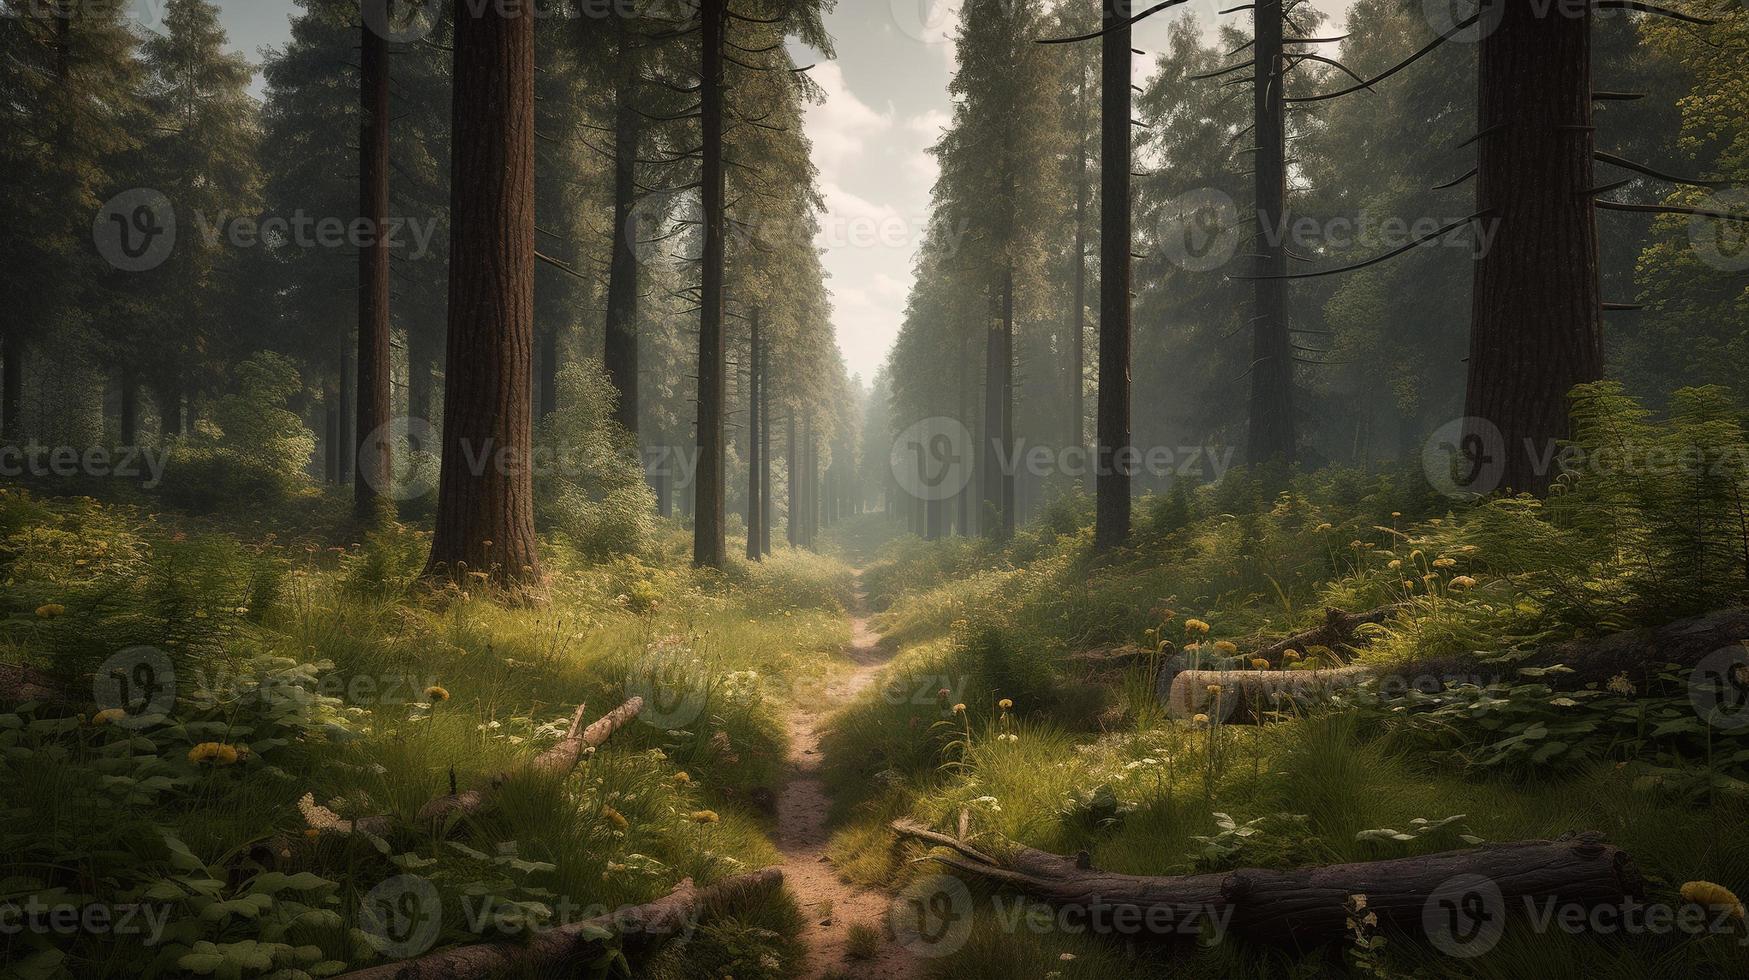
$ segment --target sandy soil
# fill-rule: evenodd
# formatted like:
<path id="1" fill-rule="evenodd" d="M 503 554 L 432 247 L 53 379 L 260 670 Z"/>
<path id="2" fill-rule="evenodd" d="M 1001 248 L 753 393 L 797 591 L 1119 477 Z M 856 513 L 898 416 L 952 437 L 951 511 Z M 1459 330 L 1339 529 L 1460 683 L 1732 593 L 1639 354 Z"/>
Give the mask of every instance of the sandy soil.
<path id="1" fill-rule="evenodd" d="M 808 923 L 802 937 L 809 951 L 804 978 L 835 976 L 902 979 L 920 976 L 917 959 L 891 941 L 888 918 L 891 896 L 844 882 L 824 854 L 829 837 L 826 823 L 830 802 L 821 774 L 822 758 L 820 748 L 822 725 L 832 710 L 869 687 L 888 658 L 868 620 L 865 599 L 859 582 L 851 647 L 846 653 L 855 665 L 852 671 L 837 678 L 822 697 L 804 699 L 789 716 L 790 738 L 787 779 L 778 799 L 776 843 L 786 859 L 782 866 L 786 883 L 801 904 Z M 871 926 L 883 939 L 875 957 L 853 961 L 846 956 L 846 945 L 852 925 Z"/>

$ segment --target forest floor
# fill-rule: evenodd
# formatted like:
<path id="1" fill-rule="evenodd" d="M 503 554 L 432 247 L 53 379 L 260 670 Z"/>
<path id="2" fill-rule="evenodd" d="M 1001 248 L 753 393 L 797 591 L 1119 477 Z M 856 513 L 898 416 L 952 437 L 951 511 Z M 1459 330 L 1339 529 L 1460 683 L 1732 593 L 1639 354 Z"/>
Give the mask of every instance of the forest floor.
<path id="1" fill-rule="evenodd" d="M 822 772 L 824 757 L 821 747 L 824 726 L 832 711 L 870 688 L 891 656 L 869 621 L 866 589 L 861 582 L 859 570 L 852 616 L 852 639 L 846 654 L 855 667 L 829 684 L 821 697 L 797 697 L 787 720 L 790 734 L 785 784 L 778 800 L 775 842 L 784 858 L 782 866 L 786 881 L 802 909 L 806 922 L 802 936 L 807 958 L 802 976 L 809 979 L 835 976 L 903 978 L 921 976 L 916 958 L 891 940 L 886 926 L 892 899 L 887 893 L 846 883 L 826 855 L 830 834 L 827 824 L 831 801 Z M 879 936 L 878 945 L 861 946 L 858 937 L 865 943 Z"/>

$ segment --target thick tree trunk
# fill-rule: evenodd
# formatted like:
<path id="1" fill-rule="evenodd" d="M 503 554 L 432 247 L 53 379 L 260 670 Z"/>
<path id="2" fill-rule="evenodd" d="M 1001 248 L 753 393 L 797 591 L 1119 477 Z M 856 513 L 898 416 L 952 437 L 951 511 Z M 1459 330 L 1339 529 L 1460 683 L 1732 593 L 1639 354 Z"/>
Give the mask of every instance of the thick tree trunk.
<path id="1" fill-rule="evenodd" d="M 772 497 L 772 449 L 769 386 L 770 382 L 769 353 L 762 345 L 757 367 L 760 373 L 760 424 L 759 457 L 761 515 L 760 520 L 760 547 L 762 555 L 772 555 L 772 527 L 775 510 Z"/>
<path id="2" fill-rule="evenodd" d="M 0 341 L 0 390 L 0 443 L 9 446 L 23 445 L 25 437 L 23 419 L 25 342 L 21 331 L 15 327 L 8 330 Z"/>
<path id="3" fill-rule="evenodd" d="M 1291 463 L 1295 456 L 1295 432 L 1292 352 L 1287 314 L 1285 242 L 1282 233 L 1285 228 L 1286 182 L 1285 63 L 1283 56 L 1284 0 L 1258 0 L 1255 8 L 1254 113 L 1257 148 L 1254 163 L 1256 217 L 1255 260 L 1255 296 L 1248 455 L 1253 465 L 1273 461 Z"/>
<path id="4" fill-rule="evenodd" d="M 762 397 L 759 364 L 762 353 L 760 330 L 760 310 L 755 306 L 750 312 L 750 336 L 748 398 L 748 485 L 746 554 L 749 560 L 758 561 L 762 556 L 762 518 L 764 510 L 761 494 L 762 486 L 762 437 L 761 419 Z"/>
<path id="5" fill-rule="evenodd" d="M 390 256 L 388 246 L 390 139 L 390 57 L 387 38 L 367 24 L 361 28 L 360 144 L 359 211 L 362 222 L 372 230 L 369 241 L 359 250 L 359 284 L 357 369 L 358 396 L 353 448 L 357 469 L 354 491 L 354 514 L 361 520 L 376 519 L 386 499 L 380 495 L 392 472 L 392 443 L 383 430 L 392 416 L 391 389 Z M 393 16 L 393 0 L 388 0 L 385 16 Z"/>
<path id="6" fill-rule="evenodd" d="M 1495 917 L 1547 901 L 1584 907 L 1615 906 L 1644 896 L 1644 882 L 1630 857 L 1597 834 L 1569 835 L 1558 840 L 1503 843 L 1414 857 L 1288 870 L 1250 869 L 1171 877 L 1125 875 L 1094 870 L 1087 862 L 1022 847 L 1003 865 L 958 840 L 902 820 L 893 827 L 899 835 L 955 851 L 954 855 L 937 854 L 936 861 L 956 870 L 1013 887 L 1042 901 L 1111 922 L 1170 923 L 1174 928 L 1159 931 L 1195 942 L 1204 926 L 1221 928 L 1251 942 L 1306 949 L 1350 937 L 1348 904 L 1354 895 L 1366 896 L 1366 910 L 1377 915 L 1380 932 L 1398 930 L 1424 937 L 1429 923 L 1446 921 L 1425 912 L 1448 904 L 1458 914 L 1470 909 Z M 1478 878 L 1488 880 L 1500 895 L 1478 893 L 1464 884 Z M 1458 924 L 1458 938 L 1488 922 L 1478 918 Z"/>
<path id="7" fill-rule="evenodd" d="M 1546 461 L 1569 432 L 1569 391 L 1575 385 L 1601 378 L 1603 369 L 1598 241 L 1593 203 L 1594 143 L 1591 91 L 1591 10 L 1514 3 L 1503 5 L 1497 28 L 1480 42 L 1480 96 L 1478 162 L 1478 210 L 1498 225 L 1491 246 L 1476 259 L 1466 412 L 1471 421 L 1464 442 L 1479 494 L 1499 489 L 1540 494 L 1547 491 L 1553 475 Z"/>
<path id="8" fill-rule="evenodd" d="M 532 504 L 530 385 L 534 289 L 534 20 L 488 4 L 478 15 L 458 10 L 455 32 L 450 282 L 442 463 L 438 511 L 427 575 L 460 576 L 466 571 L 483 571 L 502 584 L 526 584 L 540 577 Z"/>
<path id="9" fill-rule="evenodd" d="M 724 517 L 725 498 L 724 413 L 725 387 L 724 293 L 725 285 L 724 50 L 727 19 L 726 0 L 701 0 L 702 47 L 701 92 L 703 249 L 699 343 L 697 437 L 700 451 L 695 486 L 696 512 L 693 561 L 696 566 L 723 567 L 726 560 Z"/>
<path id="10" fill-rule="evenodd" d="M 1132 259 L 1131 254 L 1131 28 L 1126 26 L 1131 10 L 1131 0 L 1104 0 L 1102 48 L 1100 331 L 1097 405 L 1096 546 L 1105 550 L 1123 544 L 1130 535 L 1131 505 L 1130 443 L 1132 439 L 1130 393 Z"/>
<path id="11" fill-rule="evenodd" d="M 635 224 L 637 157 L 642 125 L 632 91 L 636 81 L 636 63 L 632 35 L 623 18 L 618 18 L 619 60 L 616 100 L 614 160 L 614 212 L 603 358 L 604 369 L 619 394 L 613 418 L 635 437 L 639 427 L 639 370 L 638 291 L 640 287 L 640 267 L 633 238 L 639 231 Z"/>

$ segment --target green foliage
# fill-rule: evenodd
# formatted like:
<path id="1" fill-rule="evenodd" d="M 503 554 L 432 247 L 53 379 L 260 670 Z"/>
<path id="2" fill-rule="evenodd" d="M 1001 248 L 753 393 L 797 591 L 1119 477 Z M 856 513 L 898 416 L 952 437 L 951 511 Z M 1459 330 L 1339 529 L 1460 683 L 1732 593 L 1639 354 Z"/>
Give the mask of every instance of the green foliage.
<path id="1" fill-rule="evenodd" d="M 611 419 L 616 394 L 594 361 L 566 365 L 558 374 L 560 409 L 541 422 L 535 453 L 544 461 L 537 484 L 537 517 L 561 533 L 572 546 L 589 558 L 642 553 L 650 546 L 654 531 L 655 497 L 645 480 L 633 439 Z"/>

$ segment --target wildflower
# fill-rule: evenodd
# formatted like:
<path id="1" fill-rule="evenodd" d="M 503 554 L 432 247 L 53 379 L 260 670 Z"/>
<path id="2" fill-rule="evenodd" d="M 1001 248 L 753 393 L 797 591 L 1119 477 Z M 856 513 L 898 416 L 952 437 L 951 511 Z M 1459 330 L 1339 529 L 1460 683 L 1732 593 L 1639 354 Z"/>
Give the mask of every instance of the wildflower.
<path id="1" fill-rule="evenodd" d="M 1215 649 L 1225 655 L 1231 656 L 1238 654 L 1238 649 L 1236 645 L 1230 641 L 1222 640 L 1214 643 Z"/>
<path id="2" fill-rule="evenodd" d="M 1186 620 L 1184 625 L 1186 632 L 1190 632 L 1206 634 L 1210 631 L 1210 626 L 1207 622 L 1194 618 Z"/>
<path id="3" fill-rule="evenodd" d="M 440 686 L 433 686 L 426 689 L 424 693 L 427 700 L 434 702 L 441 702 L 449 700 L 451 696 L 450 692 L 446 689 Z"/>
<path id="4" fill-rule="evenodd" d="M 704 825 L 719 823 L 720 818 L 716 811 L 709 810 L 700 810 L 692 813 L 689 818 L 692 822 Z"/>
<path id="5" fill-rule="evenodd" d="M 957 715 L 964 715 L 968 707 L 963 703 L 956 703 L 952 709 L 953 713 Z"/>
<path id="6" fill-rule="evenodd" d="M 320 830 L 313 828 L 309 828 L 304 831 L 304 835 L 306 838 L 314 840 L 320 837 Z"/>
<path id="7" fill-rule="evenodd" d="M 603 818 L 617 829 L 624 830 L 628 828 L 629 823 L 626 817 L 613 807 L 604 805 L 601 812 Z"/>
<path id="8" fill-rule="evenodd" d="M 998 707 L 1004 711 L 1012 710 L 1014 706 L 1014 702 L 1010 699 L 1004 698 L 998 702 Z"/>
<path id="9" fill-rule="evenodd" d="M 1020 740 L 1018 734 L 1009 733 L 997 736 L 997 740 L 1000 742 L 1016 743 Z"/>
<path id="10" fill-rule="evenodd" d="M 195 746 L 188 754 L 189 761 L 198 764 L 212 764 L 222 766 L 232 765 L 238 761 L 239 753 L 236 747 L 224 743 L 206 742 Z"/>
<path id="11" fill-rule="evenodd" d="M 1705 881 L 1690 881 L 1683 884 L 1680 889 L 1680 895 L 1684 901 L 1717 909 L 1723 909 L 1739 919 L 1745 918 L 1744 906 L 1735 894 L 1729 889 L 1716 883 Z"/>
<path id="12" fill-rule="evenodd" d="M 1252 658 L 1251 665 L 1258 670 L 1266 670 L 1270 669 L 1271 665 L 1269 660 L 1265 658 Z"/>
<path id="13" fill-rule="evenodd" d="M 1212 696 L 1219 696 L 1223 689 L 1221 684 L 1209 684 L 1206 688 L 1207 693 Z"/>
<path id="14" fill-rule="evenodd" d="M 1457 566 L 1457 560 L 1447 557 L 1442 557 L 1437 559 L 1432 563 L 1434 568 L 1452 568 Z"/>
<path id="15" fill-rule="evenodd" d="M 48 603 L 40 606 L 36 608 L 35 613 L 38 618 L 45 619 L 52 619 L 57 618 L 65 614 L 66 610 L 64 605 L 56 603 Z"/>
<path id="16" fill-rule="evenodd" d="M 1284 662 L 1296 662 L 1302 659 L 1302 654 L 1298 651 L 1293 649 L 1289 649 L 1284 652 L 1283 657 Z"/>
<path id="17" fill-rule="evenodd" d="M 1391 570 L 1400 570 L 1403 564 L 1400 559 L 1394 559 L 1386 566 Z"/>
<path id="18" fill-rule="evenodd" d="M 1474 578 L 1467 576 L 1457 576 L 1451 580 L 1450 584 L 1451 588 L 1464 589 L 1472 588 L 1477 584 Z"/>
<path id="19" fill-rule="evenodd" d="M 1320 523 L 1315 529 L 1316 532 L 1326 532 L 1333 529 L 1333 525 L 1329 523 Z"/>
<path id="20" fill-rule="evenodd" d="M 1193 718 L 1193 724 L 1198 725 L 1208 725 L 1210 721 L 1209 715 L 1202 713 L 1198 713 Z"/>
<path id="21" fill-rule="evenodd" d="M 677 771 L 670 779 L 678 786 L 685 786 L 692 782 L 690 775 L 684 771 Z"/>

